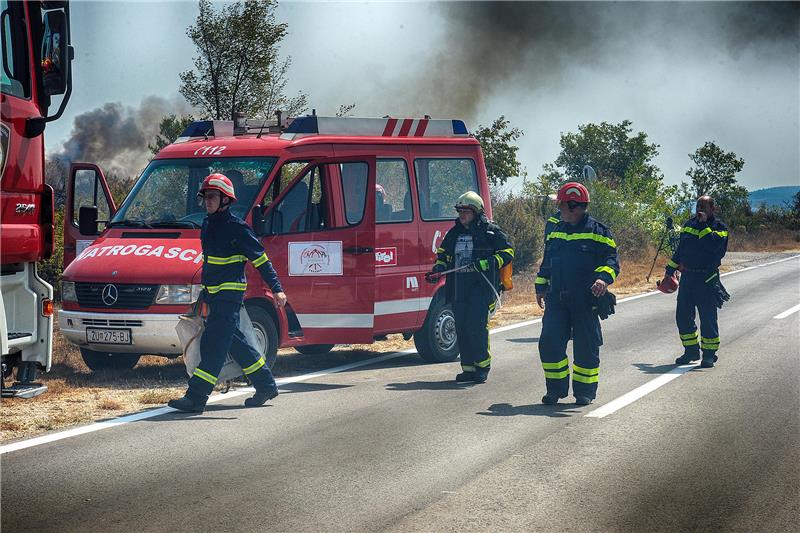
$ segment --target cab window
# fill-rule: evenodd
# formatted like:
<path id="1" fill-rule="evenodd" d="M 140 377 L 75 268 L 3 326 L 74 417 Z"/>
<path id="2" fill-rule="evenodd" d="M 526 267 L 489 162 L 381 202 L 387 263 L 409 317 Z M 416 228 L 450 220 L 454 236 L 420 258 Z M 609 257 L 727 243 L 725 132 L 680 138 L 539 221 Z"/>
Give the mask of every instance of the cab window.
<path id="1" fill-rule="evenodd" d="M 378 160 L 376 171 L 376 223 L 410 222 L 413 218 L 411 194 L 407 163 L 403 159 L 395 160 Z"/>
<path id="2" fill-rule="evenodd" d="M 471 159 L 444 159 L 427 158 L 414 160 L 421 216 L 424 221 L 454 219 L 457 215 L 454 206 L 459 196 L 468 191 L 479 192 L 475 162 Z"/>
<path id="3" fill-rule="evenodd" d="M 98 220 L 105 221 L 109 220 L 110 212 L 110 208 L 100 181 L 99 176 L 92 170 L 77 170 L 75 176 L 73 194 L 73 218 L 72 223 L 74 227 L 79 227 L 79 211 L 81 207 L 87 207 L 96 206 L 98 210 Z"/>
<path id="4" fill-rule="evenodd" d="M 320 167 L 314 167 L 292 186 L 272 211 L 268 223 L 270 227 L 269 232 L 274 235 L 293 233 L 298 233 L 321 230 L 330 226 L 325 205 L 327 197 Z"/>

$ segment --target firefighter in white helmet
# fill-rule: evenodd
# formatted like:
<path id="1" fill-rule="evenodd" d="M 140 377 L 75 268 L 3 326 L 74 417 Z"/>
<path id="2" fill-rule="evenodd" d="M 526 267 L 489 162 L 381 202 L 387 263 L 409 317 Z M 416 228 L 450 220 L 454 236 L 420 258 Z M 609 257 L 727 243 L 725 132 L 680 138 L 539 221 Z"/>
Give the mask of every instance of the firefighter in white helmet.
<path id="1" fill-rule="evenodd" d="M 453 269 L 461 269 L 447 275 L 445 287 L 446 302 L 451 304 L 455 315 L 456 331 L 460 353 L 462 372 L 456 376 L 456 381 L 482 383 L 486 381 L 491 363 L 488 329 L 489 314 L 494 310 L 496 294 L 501 289 L 499 272 L 501 267 L 513 261 L 514 251 L 508 238 L 497 225 L 487 219 L 482 198 L 476 192 L 468 191 L 459 197 L 455 206 L 458 216 L 452 228 L 448 231 L 436 253 L 437 258 L 428 279 L 436 279 L 439 273 Z"/>

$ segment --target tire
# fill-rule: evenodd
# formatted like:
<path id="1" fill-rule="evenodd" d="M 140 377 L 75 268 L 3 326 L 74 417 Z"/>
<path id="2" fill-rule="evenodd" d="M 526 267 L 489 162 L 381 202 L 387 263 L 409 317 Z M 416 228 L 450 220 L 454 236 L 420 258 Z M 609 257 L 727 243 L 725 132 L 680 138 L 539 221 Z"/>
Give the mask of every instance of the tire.
<path id="1" fill-rule="evenodd" d="M 309 355 L 319 355 L 327 353 L 331 351 L 336 344 L 319 344 L 317 345 L 312 345 L 296 346 L 295 350 L 302 354 Z"/>
<path id="2" fill-rule="evenodd" d="M 122 371 L 133 369 L 138 362 L 141 356 L 140 354 L 114 353 L 103 351 L 97 351 L 81 348 L 80 350 L 84 363 L 93 371 L 113 370 Z"/>
<path id="3" fill-rule="evenodd" d="M 455 318 L 451 306 L 445 303 L 443 298 L 435 297 L 428 311 L 423 327 L 414 334 L 414 342 L 418 352 L 424 361 L 431 363 L 441 363 L 455 361 L 459 355 L 459 350 L 455 328 Z"/>
<path id="4" fill-rule="evenodd" d="M 272 369 L 276 361 L 279 341 L 277 329 L 274 321 L 268 312 L 258 305 L 252 305 L 245 304 L 248 313 L 255 329 L 256 337 L 259 343 L 255 347 L 257 351 L 264 356 L 267 366 Z"/>

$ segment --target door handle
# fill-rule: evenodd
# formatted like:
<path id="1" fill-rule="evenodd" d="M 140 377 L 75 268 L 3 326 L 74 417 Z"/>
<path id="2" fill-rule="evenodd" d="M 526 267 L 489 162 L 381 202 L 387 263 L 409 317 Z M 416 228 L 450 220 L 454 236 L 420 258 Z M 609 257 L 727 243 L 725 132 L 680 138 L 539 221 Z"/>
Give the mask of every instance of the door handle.
<path id="1" fill-rule="evenodd" d="M 353 247 L 344 248 L 344 252 L 356 255 L 370 253 L 374 253 L 374 249 L 371 247 L 364 247 L 357 246 Z"/>

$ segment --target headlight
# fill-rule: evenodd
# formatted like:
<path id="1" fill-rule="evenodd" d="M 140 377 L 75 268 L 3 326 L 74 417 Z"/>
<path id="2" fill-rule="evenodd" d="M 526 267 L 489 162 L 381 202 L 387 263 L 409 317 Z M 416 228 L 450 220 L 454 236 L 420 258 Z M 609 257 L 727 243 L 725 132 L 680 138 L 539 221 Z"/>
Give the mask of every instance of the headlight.
<path id="1" fill-rule="evenodd" d="M 156 297 L 156 304 L 182 304 L 191 303 L 197 300 L 201 291 L 201 285 L 197 284 L 191 285 L 188 284 L 184 285 L 161 285 L 158 293 Z"/>
<path id="2" fill-rule="evenodd" d="M 61 297 L 62 301 L 77 301 L 76 291 L 74 282 L 61 280 Z"/>

